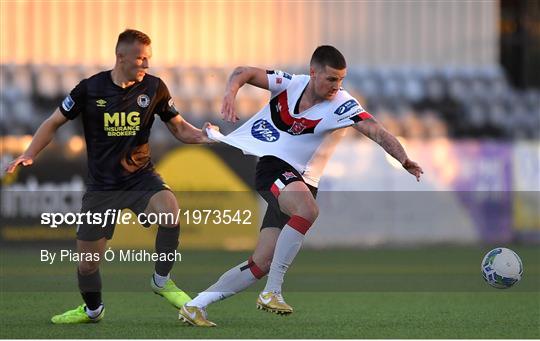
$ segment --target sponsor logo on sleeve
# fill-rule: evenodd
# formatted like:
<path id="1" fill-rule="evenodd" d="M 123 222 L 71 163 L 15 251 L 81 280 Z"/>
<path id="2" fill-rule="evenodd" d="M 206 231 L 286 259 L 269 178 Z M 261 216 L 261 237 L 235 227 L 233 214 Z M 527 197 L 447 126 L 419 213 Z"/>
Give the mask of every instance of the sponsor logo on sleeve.
<path id="1" fill-rule="evenodd" d="M 260 120 L 255 121 L 251 129 L 251 133 L 253 137 L 264 142 L 274 142 L 278 140 L 280 136 L 280 134 L 277 129 L 272 126 L 269 122 L 263 119 L 258 119 Z"/>
<path id="2" fill-rule="evenodd" d="M 354 117 L 363 112 L 365 112 L 366 111 L 360 108 L 359 108 L 355 110 L 355 111 L 348 115 L 344 117 L 339 118 L 337 121 L 338 122 L 340 122 L 344 120 L 353 118 Z"/>
<path id="3" fill-rule="evenodd" d="M 71 97 L 69 94 L 64 100 L 62 103 L 62 107 L 65 111 L 69 111 L 74 107 L 75 103 L 75 102 Z"/>
<path id="4" fill-rule="evenodd" d="M 275 70 L 276 76 L 276 77 L 281 78 L 287 78 L 289 80 L 293 79 L 292 78 L 291 74 L 290 74 L 286 72 L 280 71 L 282 70 L 277 70 L 276 72 Z M 281 81 L 280 82 L 281 84 Z"/>
<path id="5" fill-rule="evenodd" d="M 353 108 L 357 106 L 359 106 L 359 104 L 356 100 L 352 99 L 350 99 L 337 108 L 334 113 L 335 114 L 339 116 L 340 116 L 346 113 Z"/>

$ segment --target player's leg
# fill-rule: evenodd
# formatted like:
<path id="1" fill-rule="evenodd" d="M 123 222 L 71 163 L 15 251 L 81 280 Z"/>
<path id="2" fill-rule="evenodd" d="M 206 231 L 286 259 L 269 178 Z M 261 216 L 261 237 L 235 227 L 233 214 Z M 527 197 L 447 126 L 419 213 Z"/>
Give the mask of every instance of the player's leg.
<path id="1" fill-rule="evenodd" d="M 158 214 L 161 220 L 158 229 L 155 242 L 155 252 L 163 257 L 155 263 L 155 271 L 151 280 L 151 286 L 155 293 L 162 296 L 178 309 L 183 305 L 190 300 L 190 297 L 177 287 L 174 282 L 170 279 L 170 273 L 174 264 L 175 256 L 179 242 L 179 238 L 180 230 L 178 222 L 166 217 L 176 217 L 178 212 L 178 204 L 176 198 L 172 192 L 168 190 L 162 190 L 152 195 L 144 212 Z"/>
<path id="2" fill-rule="evenodd" d="M 86 309 L 89 316 L 93 318 L 97 317 L 101 312 L 103 305 L 101 291 L 102 287 L 100 271 L 99 270 L 100 263 L 106 249 L 107 239 L 104 237 L 95 241 L 89 241 L 77 240 L 77 253 L 99 255 L 98 259 L 92 259 L 83 257 L 78 266 L 78 282 L 81 295 L 86 304 Z"/>
<path id="3" fill-rule="evenodd" d="M 59 315 L 53 316 L 51 321 L 56 324 L 70 324 L 99 322 L 104 316 L 104 306 L 102 301 L 101 292 L 102 287 L 99 269 L 100 261 L 103 257 L 108 239 L 104 237 L 94 241 L 77 240 L 77 253 L 82 254 L 87 254 L 98 255 L 98 257 L 90 257 L 92 258 L 83 257 L 79 263 L 77 269 L 78 284 L 80 292 L 85 304 Z"/>
<path id="4" fill-rule="evenodd" d="M 280 232 L 280 228 L 272 228 L 268 227 L 261 230 L 256 247 L 251 257 L 247 260 L 223 273 L 217 282 L 201 293 L 194 299 L 186 304 L 181 310 L 179 315 L 180 319 L 190 324 L 198 326 L 215 326 L 215 324 L 207 320 L 205 308 L 210 304 L 224 299 L 244 290 L 254 284 L 268 272 L 272 258 L 274 248 Z"/>
<path id="5" fill-rule="evenodd" d="M 279 235 L 280 229 L 276 228 L 265 228 L 261 230 L 256 248 L 251 257 L 247 260 L 225 272 L 218 280 L 218 281 L 202 292 L 194 299 L 186 304 L 189 306 L 196 306 L 200 308 L 204 308 L 210 304 L 220 300 L 224 299 L 244 290 L 253 284 L 259 279 L 266 275 L 269 269 L 276 241 Z"/>
<path id="6" fill-rule="evenodd" d="M 275 249 L 266 285 L 264 290 L 259 296 L 257 304 L 259 308 L 282 314 L 292 313 L 292 308 L 284 302 L 281 292 L 282 283 L 286 272 L 301 248 L 306 233 L 318 216 L 318 208 L 314 196 L 306 184 L 302 181 L 295 181 L 286 185 L 277 195 L 280 209 L 291 218 L 283 228 L 277 240 Z"/>

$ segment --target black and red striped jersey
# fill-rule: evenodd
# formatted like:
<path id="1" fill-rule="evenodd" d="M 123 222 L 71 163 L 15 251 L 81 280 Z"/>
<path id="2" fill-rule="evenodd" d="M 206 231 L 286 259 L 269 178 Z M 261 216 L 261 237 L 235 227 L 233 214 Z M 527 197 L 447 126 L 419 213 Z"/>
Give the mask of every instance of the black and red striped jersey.
<path id="1" fill-rule="evenodd" d="M 267 71 L 271 99 L 267 105 L 240 127 L 226 136 L 216 136 L 216 139 L 241 149 L 246 153 L 258 156 L 272 155 L 286 161 L 301 173 L 306 183 L 316 187 L 326 165 L 336 146 L 346 132 L 342 128 L 347 128 L 356 122 L 372 117 L 362 107 L 346 90 L 340 89 L 333 99 L 321 102 L 302 112 L 297 111 L 301 97 L 309 82 L 310 77 L 306 75 L 293 75 L 280 71 Z"/>

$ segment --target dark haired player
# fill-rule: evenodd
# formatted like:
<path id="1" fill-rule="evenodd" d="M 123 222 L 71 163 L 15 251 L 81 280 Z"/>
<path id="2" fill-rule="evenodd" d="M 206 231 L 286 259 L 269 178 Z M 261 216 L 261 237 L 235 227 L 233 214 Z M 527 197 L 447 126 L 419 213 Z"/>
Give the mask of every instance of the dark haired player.
<path id="1" fill-rule="evenodd" d="M 315 200 L 319 179 L 327 162 L 345 131 L 340 128 L 353 127 L 380 145 L 419 181 L 422 170 L 418 164 L 410 160 L 398 140 L 388 132 L 341 86 L 347 72 L 345 58 L 337 49 L 331 46 L 320 46 L 314 51 L 310 64 L 310 75 L 291 75 L 281 71 L 268 71 L 251 67 L 237 67 L 228 80 L 222 107 L 222 113 L 225 119 L 231 122 L 238 121 L 234 109 L 235 97 L 240 87 L 247 83 L 271 91 L 271 100 L 265 107 L 239 128 L 227 136 L 210 132 L 211 137 L 260 157 L 256 170 L 255 188 L 267 202 L 268 206 L 262 225 L 257 246 L 249 259 L 224 273 L 218 281 L 180 309 L 180 319 L 193 325 L 210 327 L 216 325 L 207 319 L 205 309 L 207 305 L 233 295 L 247 288 L 268 273 L 268 278 L 264 290 L 257 298 L 257 308 L 280 314 L 290 314 L 294 309 L 284 301 L 281 291 L 284 275 L 300 249 L 305 235 L 318 216 L 318 207 Z"/>
<path id="2" fill-rule="evenodd" d="M 170 94 L 162 80 L 147 73 L 151 56 L 151 39 L 145 34 L 136 30 L 128 29 L 119 35 L 116 47 L 116 63 L 112 70 L 101 72 L 80 82 L 65 99 L 57 110 L 38 128 L 28 149 L 8 166 L 7 171 L 12 173 L 19 164 L 26 166 L 31 165 L 38 154 L 52 139 L 57 129 L 68 121 L 81 115 L 86 140 L 88 163 L 87 191 L 83 197 L 81 212 L 104 213 L 108 210 L 129 208 L 136 213 L 172 213 L 175 217 L 178 210 L 178 204 L 174 195 L 155 170 L 150 158 L 149 140 L 150 130 L 154 121 L 154 115 L 158 115 L 177 139 L 185 143 L 212 143 L 206 134 L 206 128 L 213 127 L 207 122 L 202 130 L 195 128 L 181 117 L 175 108 Z M 77 274 L 79 287 L 84 303 L 75 309 L 52 317 L 52 322 L 56 324 L 99 322 L 104 316 L 104 307 L 101 295 L 101 279 L 99 268 L 108 241 L 112 238 L 115 225 L 109 220 L 107 225 L 84 223 L 77 227 L 77 252 L 99 254 L 99 259 L 85 259 L 79 262 Z M 179 226 L 175 221 L 160 222 L 156 236 L 155 249 L 159 256 L 151 282 L 152 291 L 166 299 L 178 309 L 190 299 L 170 278 L 169 274 L 173 266 L 179 237 Z"/>

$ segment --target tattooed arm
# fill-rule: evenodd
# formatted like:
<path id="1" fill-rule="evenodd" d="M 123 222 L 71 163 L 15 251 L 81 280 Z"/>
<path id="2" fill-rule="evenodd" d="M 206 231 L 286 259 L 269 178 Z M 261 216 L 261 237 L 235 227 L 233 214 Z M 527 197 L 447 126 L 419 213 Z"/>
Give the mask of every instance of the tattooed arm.
<path id="1" fill-rule="evenodd" d="M 401 143 L 391 134 L 377 121 L 373 117 L 365 120 L 357 122 L 354 126 L 356 130 L 362 133 L 378 144 L 389 154 L 401 163 L 404 168 L 410 173 L 416 177 L 418 182 L 423 171 L 422 168 L 415 162 L 409 159 Z"/>
<path id="2" fill-rule="evenodd" d="M 239 89 L 247 83 L 263 89 L 267 89 L 269 88 L 266 70 L 253 67 L 236 67 L 228 79 L 226 87 L 221 110 L 224 119 L 230 122 L 235 122 L 239 120 L 234 109 L 235 98 Z"/>

